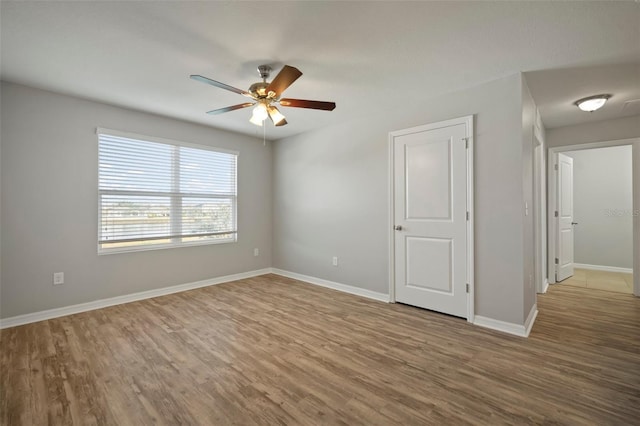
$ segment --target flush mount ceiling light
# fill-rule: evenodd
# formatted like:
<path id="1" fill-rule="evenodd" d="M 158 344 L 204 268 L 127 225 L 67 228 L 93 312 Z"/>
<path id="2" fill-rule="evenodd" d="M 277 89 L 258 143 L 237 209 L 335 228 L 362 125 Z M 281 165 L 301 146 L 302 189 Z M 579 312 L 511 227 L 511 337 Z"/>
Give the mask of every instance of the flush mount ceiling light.
<path id="1" fill-rule="evenodd" d="M 574 103 L 577 107 L 583 111 L 590 112 L 597 110 L 602 107 L 611 96 L 612 95 L 606 94 L 600 94 L 602 95 L 597 95 L 584 98 L 578 100 Z"/>

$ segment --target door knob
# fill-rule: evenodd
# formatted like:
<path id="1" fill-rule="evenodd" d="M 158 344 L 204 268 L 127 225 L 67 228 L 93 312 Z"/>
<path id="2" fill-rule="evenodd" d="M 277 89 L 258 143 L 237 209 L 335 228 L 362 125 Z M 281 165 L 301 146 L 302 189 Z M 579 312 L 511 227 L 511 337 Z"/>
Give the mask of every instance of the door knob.
<path id="1" fill-rule="evenodd" d="M 579 223 L 575 222 L 571 222 L 571 225 L 576 225 Z"/>
<path id="2" fill-rule="evenodd" d="M 401 231 L 403 229 L 401 225 L 397 225 L 393 228 L 397 231 Z"/>

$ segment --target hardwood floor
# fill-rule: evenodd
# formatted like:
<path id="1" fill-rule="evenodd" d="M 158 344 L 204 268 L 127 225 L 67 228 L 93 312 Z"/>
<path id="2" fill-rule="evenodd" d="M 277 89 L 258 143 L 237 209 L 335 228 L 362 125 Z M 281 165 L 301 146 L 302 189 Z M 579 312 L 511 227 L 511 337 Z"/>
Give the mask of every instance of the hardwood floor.
<path id="1" fill-rule="evenodd" d="M 640 299 L 628 295 L 556 285 L 538 299 L 540 313 L 528 340 L 470 325 L 466 321 L 407 306 L 377 302 L 272 275 L 258 277 L 3 330 L 0 336 L 0 418 L 3 425 L 111 424 L 128 425 L 165 424 L 239 425 L 262 424 L 312 425 L 515 424 L 637 424 L 640 414 Z"/>

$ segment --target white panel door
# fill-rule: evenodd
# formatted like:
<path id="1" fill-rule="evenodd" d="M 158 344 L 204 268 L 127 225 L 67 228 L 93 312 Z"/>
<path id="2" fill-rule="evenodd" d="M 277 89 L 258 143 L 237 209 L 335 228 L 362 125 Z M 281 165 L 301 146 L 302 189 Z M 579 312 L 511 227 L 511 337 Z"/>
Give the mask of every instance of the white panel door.
<path id="1" fill-rule="evenodd" d="M 465 144 L 467 129 L 466 124 L 454 124 L 410 133 L 394 136 L 393 140 L 394 160 L 394 201 L 395 297 L 396 301 L 461 317 L 467 317 L 467 158 Z"/>
<path id="2" fill-rule="evenodd" d="M 558 198 L 557 207 L 558 211 L 557 256 L 557 277 L 556 281 L 562 281 L 574 275 L 574 258 L 573 207 L 573 158 L 563 154 L 558 154 Z"/>

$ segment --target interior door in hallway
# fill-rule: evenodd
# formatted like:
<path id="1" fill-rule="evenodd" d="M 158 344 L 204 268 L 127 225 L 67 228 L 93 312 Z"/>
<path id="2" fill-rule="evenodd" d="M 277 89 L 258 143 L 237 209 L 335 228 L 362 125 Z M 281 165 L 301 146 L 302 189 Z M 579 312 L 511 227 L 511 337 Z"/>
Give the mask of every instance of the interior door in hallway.
<path id="1" fill-rule="evenodd" d="M 468 262 L 468 232 L 467 211 L 468 159 L 466 146 L 469 140 L 469 124 L 458 119 L 392 133 L 393 165 L 394 241 L 395 301 L 466 318 L 468 314 L 467 274 Z"/>
<path id="2" fill-rule="evenodd" d="M 557 196 L 557 230 L 558 228 L 556 245 L 557 249 L 556 270 L 556 281 L 562 281 L 574 275 L 574 238 L 573 221 L 574 217 L 573 204 L 573 158 L 561 153 L 558 156 L 557 183 L 558 187 Z"/>

